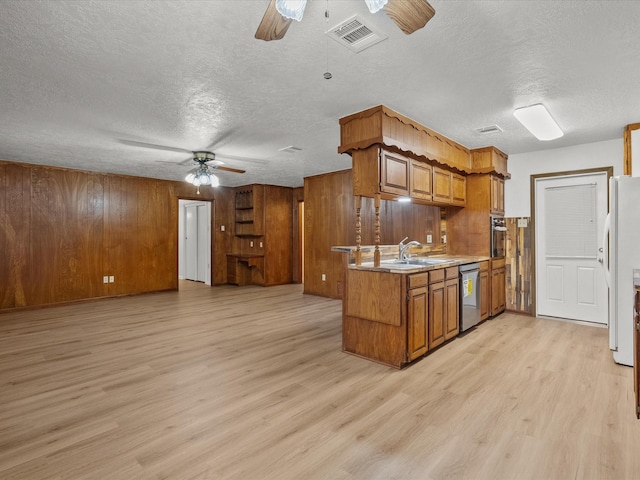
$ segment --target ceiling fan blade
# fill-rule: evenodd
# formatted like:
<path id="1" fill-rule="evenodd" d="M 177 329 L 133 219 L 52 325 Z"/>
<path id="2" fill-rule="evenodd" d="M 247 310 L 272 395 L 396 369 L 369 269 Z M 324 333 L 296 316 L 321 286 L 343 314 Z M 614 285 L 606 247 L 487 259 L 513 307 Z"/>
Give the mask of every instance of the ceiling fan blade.
<path id="1" fill-rule="evenodd" d="M 408 35 L 419 29 L 424 27 L 429 20 L 435 15 L 435 9 L 425 0 L 390 0 L 383 8 L 385 12 L 396 24 L 404 33 Z"/>
<path id="2" fill-rule="evenodd" d="M 276 9 L 275 4 L 275 0 L 271 0 L 255 34 L 255 38 L 267 41 L 282 39 L 286 33 L 293 19 L 288 19 L 282 16 Z"/>
<path id="3" fill-rule="evenodd" d="M 152 149 L 169 151 L 181 153 L 187 153 L 192 154 L 192 151 L 190 150 L 174 147 L 167 146 L 148 143 L 129 140 L 123 139 L 119 139 L 118 142 L 126 145 L 144 148 L 150 148 Z"/>
<path id="4" fill-rule="evenodd" d="M 241 173 L 245 173 L 245 170 L 237 169 L 223 166 L 217 165 L 210 167 L 217 170 L 230 171 L 228 172 Z"/>

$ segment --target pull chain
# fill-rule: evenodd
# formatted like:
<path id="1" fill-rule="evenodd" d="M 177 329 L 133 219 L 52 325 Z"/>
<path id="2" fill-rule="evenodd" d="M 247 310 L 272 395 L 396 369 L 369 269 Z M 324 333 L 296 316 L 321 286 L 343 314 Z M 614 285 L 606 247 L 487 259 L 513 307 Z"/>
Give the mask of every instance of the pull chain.
<path id="1" fill-rule="evenodd" d="M 327 80 L 331 79 L 332 75 L 329 71 L 329 39 L 327 35 L 326 42 L 326 71 L 323 75 L 323 77 Z M 326 31 L 327 29 L 328 31 L 329 12 L 329 0 L 327 0 L 326 5 L 325 15 L 327 27 Z"/>

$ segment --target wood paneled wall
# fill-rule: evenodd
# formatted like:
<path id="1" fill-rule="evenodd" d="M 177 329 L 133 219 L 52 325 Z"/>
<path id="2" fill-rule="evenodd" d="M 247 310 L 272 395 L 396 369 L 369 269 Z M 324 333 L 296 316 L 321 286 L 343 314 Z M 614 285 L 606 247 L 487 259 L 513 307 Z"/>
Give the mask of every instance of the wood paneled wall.
<path id="1" fill-rule="evenodd" d="M 505 258 L 506 270 L 506 309 L 533 315 L 532 306 L 532 288 L 533 270 L 532 259 L 533 235 L 530 218 L 523 218 L 527 226 L 518 227 L 518 218 L 504 218 L 507 230 Z"/>
<path id="2" fill-rule="evenodd" d="M 214 283 L 226 283 L 226 249 L 233 235 L 233 227 L 221 233 L 219 225 L 233 226 L 233 190 L 220 187 L 215 190 L 201 188 L 201 195 L 196 195 L 194 187 L 185 183 L 6 162 L 0 162 L 0 310 L 55 304 L 100 297 L 134 294 L 146 292 L 177 289 L 178 249 L 178 198 L 212 200 L 215 194 L 214 229 Z M 103 284 L 103 276 L 115 276 L 115 283 Z"/>
<path id="3" fill-rule="evenodd" d="M 341 245 L 355 245 L 355 202 L 352 190 L 352 170 L 345 170 L 306 178 L 304 186 L 305 211 L 304 292 L 341 299 L 344 274 L 343 267 L 343 254 L 331 251 L 331 247 Z M 382 200 L 380 209 L 381 223 L 381 244 L 397 244 L 405 237 L 425 243 L 427 234 L 432 234 L 434 247 L 440 246 L 440 207 L 410 204 Z M 370 245 L 374 244 L 374 206 L 373 199 L 363 197 L 361 214 L 362 218 L 362 245 Z M 326 274 L 326 281 L 322 281 L 322 274 Z"/>

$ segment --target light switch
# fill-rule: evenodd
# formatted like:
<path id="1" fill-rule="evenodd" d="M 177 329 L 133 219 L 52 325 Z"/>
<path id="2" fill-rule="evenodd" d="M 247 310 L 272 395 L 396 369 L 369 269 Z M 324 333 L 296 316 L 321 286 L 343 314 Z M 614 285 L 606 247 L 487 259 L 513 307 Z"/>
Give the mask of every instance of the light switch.
<path id="1" fill-rule="evenodd" d="M 253 247 L 254 246 L 254 242 L 252 241 L 250 241 L 250 247 Z"/>
<path id="2" fill-rule="evenodd" d="M 109 276 L 109 283 L 114 283 L 114 276 Z"/>
<path id="3" fill-rule="evenodd" d="M 223 233 L 225 231 L 225 227 L 226 226 L 222 225 L 221 224 L 220 229 Z"/>
<path id="4" fill-rule="evenodd" d="M 109 282 L 109 277 L 107 276 L 103 276 L 103 283 L 105 283 L 105 284 Z"/>
<path id="5" fill-rule="evenodd" d="M 432 242 L 432 235 L 428 234 L 426 238 L 428 239 L 426 240 L 428 244 L 431 244 Z"/>
<path id="6" fill-rule="evenodd" d="M 260 248 L 263 248 L 263 242 L 260 242 L 259 244 Z"/>

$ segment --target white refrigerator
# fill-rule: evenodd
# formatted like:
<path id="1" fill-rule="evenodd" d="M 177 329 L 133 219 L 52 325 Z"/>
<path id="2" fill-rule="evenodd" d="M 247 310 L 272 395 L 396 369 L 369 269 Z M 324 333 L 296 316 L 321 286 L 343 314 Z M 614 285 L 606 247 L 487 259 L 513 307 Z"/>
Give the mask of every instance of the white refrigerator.
<path id="1" fill-rule="evenodd" d="M 640 269 L 640 177 L 623 176 L 610 178 L 609 213 L 605 222 L 604 243 L 605 249 L 604 256 L 605 275 L 609 288 L 609 342 L 615 363 L 633 366 L 633 269 Z"/>

